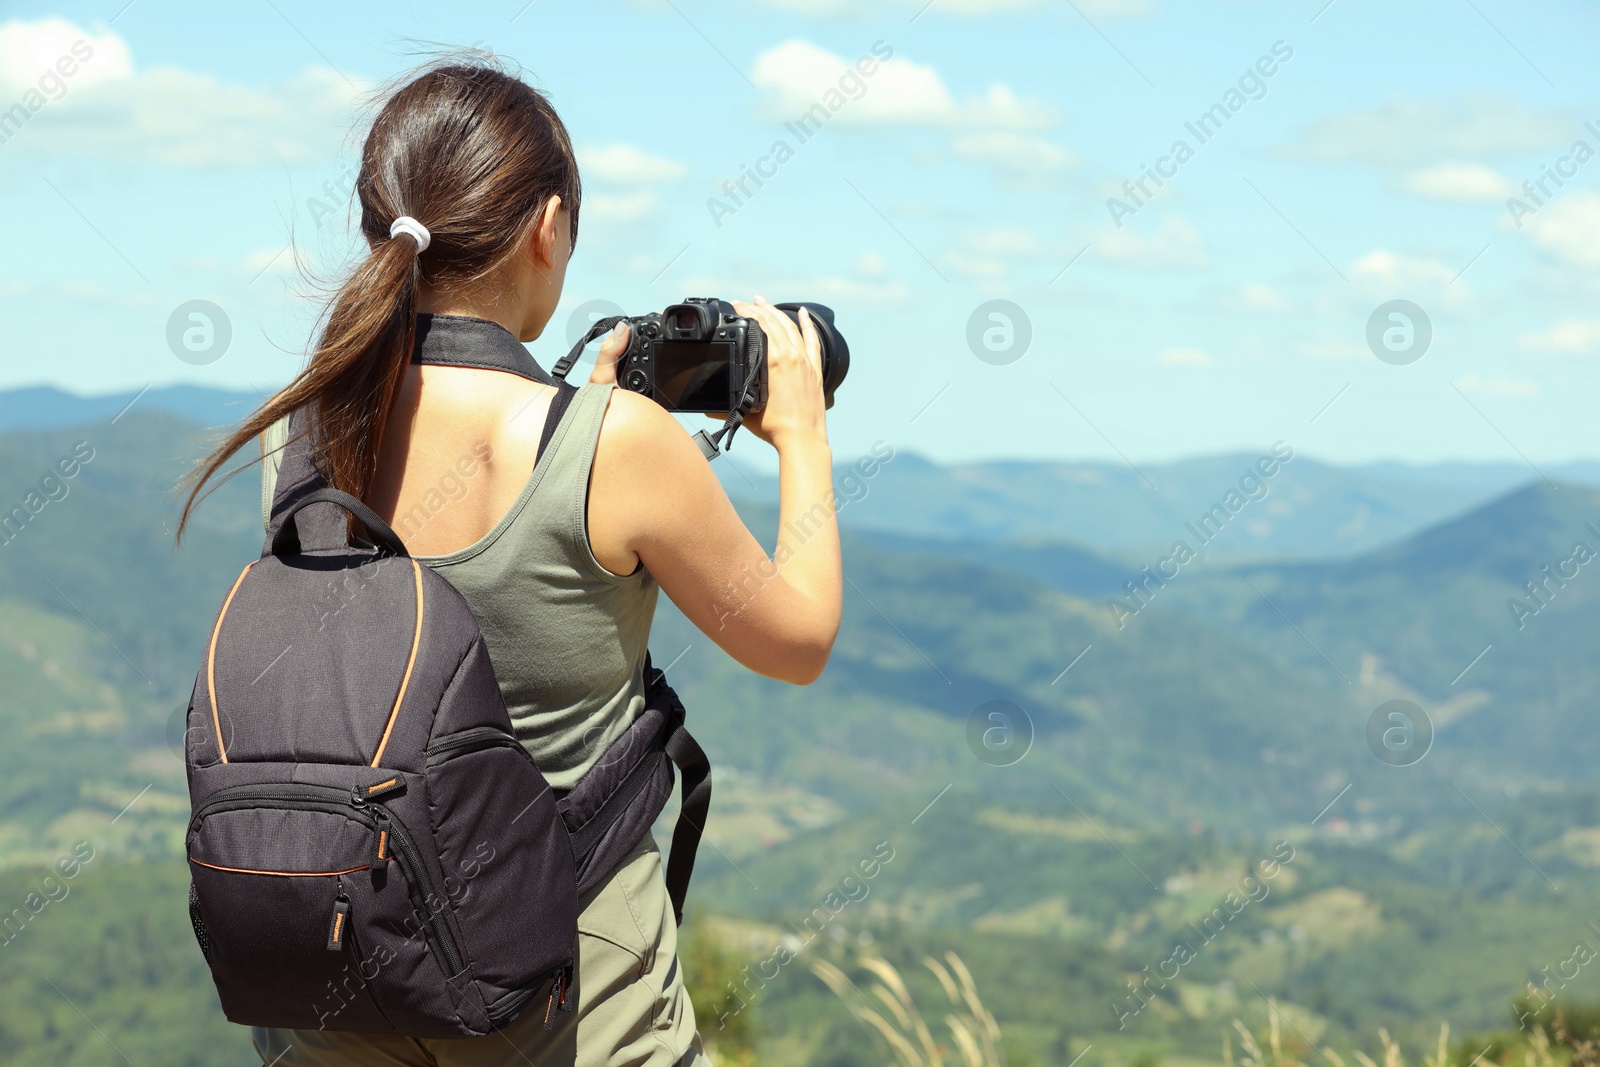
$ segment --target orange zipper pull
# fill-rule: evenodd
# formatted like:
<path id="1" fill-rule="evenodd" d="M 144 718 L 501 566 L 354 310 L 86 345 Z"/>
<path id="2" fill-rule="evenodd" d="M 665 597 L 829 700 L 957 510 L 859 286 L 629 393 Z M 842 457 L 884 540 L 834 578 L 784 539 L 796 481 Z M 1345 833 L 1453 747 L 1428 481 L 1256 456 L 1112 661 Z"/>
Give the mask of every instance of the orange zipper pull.
<path id="1" fill-rule="evenodd" d="M 569 1011 L 573 1010 L 568 1000 L 570 968 L 564 967 L 557 969 L 554 975 L 551 990 L 544 1021 L 544 1030 L 553 1030 L 553 1018 L 555 1010 Z"/>
<path id="2" fill-rule="evenodd" d="M 341 886 L 335 901 L 326 948 L 330 951 L 341 951 L 350 908 L 350 903 Z"/>

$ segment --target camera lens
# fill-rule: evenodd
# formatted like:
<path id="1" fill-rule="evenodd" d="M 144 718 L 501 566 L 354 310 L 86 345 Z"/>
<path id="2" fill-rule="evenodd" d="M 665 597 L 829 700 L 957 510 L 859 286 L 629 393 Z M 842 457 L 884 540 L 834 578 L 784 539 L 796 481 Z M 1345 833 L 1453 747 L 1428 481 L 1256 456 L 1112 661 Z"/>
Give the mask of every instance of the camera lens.
<path id="1" fill-rule="evenodd" d="M 848 372 L 850 364 L 849 346 L 834 324 L 834 314 L 831 308 L 812 302 L 779 303 L 777 307 L 799 326 L 799 310 L 803 307 L 808 311 L 819 337 L 822 358 L 823 388 L 826 406 L 831 408 L 836 390 Z"/>

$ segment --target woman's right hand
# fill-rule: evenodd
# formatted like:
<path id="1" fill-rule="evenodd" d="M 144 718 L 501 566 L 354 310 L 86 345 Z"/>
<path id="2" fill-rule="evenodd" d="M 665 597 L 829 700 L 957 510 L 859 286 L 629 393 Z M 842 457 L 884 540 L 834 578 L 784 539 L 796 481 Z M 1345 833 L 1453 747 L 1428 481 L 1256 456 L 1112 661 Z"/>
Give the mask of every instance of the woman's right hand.
<path id="1" fill-rule="evenodd" d="M 822 385 L 822 366 L 820 337 L 808 312 L 803 307 L 799 313 L 799 328 L 788 315 L 757 295 L 752 303 L 735 301 L 732 306 L 742 316 L 756 320 L 765 334 L 768 387 L 768 399 L 763 409 L 748 414 L 743 423 L 754 435 L 778 449 L 792 440 L 815 439 L 826 441 L 825 406 Z M 713 415 L 719 422 L 725 416 Z"/>
<path id="2" fill-rule="evenodd" d="M 606 336 L 598 351 L 595 365 L 592 369 L 589 382 L 615 384 L 617 380 L 617 361 L 627 351 L 630 333 L 629 323 L 624 321 L 616 324 Z"/>

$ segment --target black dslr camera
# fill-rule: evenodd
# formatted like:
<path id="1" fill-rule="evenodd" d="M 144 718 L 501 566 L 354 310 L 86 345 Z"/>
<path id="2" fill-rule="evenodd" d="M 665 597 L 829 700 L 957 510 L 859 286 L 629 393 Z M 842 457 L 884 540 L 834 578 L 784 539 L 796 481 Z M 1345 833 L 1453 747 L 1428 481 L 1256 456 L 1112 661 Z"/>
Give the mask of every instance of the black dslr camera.
<path id="1" fill-rule="evenodd" d="M 658 313 L 600 319 L 553 370 L 563 378 L 589 342 L 622 321 L 629 324 L 629 346 L 616 362 L 618 387 L 646 395 L 674 413 L 728 413 L 728 421 L 716 436 L 696 435 L 709 459 L 718 453 L 717 438 L 729 440 L 747 413 L 764 407 L 768 397 L 766 336 L 757 320 L 740 316 L 729 302 L 715 298 L 689 298 Z M 849 347 L 835 326 L 831 308 L 810 302 L 774 305 L 799 326 L 799 308 L 806 307 L 820 338 L 824 404 L 831 409 L 835 391 L 849 370 Z"/>
<path id="2" fill-rule="evenodd" d="M 631 342 L 616 366 L 620 387 L 646 395 L 674 412 L 710 413 L 759 410 L 767 401 L 766 336 L 757 321 L 739 316 L 730 303 L 716 298 L 689 298 L 658 313 L 628 318 Z M 799 326 L 799 308 L 808 309 L 821 339 L 823 388 L 826 405 L 831 408 L 835 389 L 848 372 L 849 349 L 835 328 L 833 310 L 818 304 L 791 303 L 775 305 Z"/>
<path id="3" fill-rule="evenodd" d="M 629 324 L 629 346 L 617 361 L 618 386 L 650 397 L 668 409 L 680 413 L 724 413 L 759 410 L 767 401 L 766 336 L 757 321 L 740 316 L 729 302 L 714 298 L 689 298 L 658 313 L 600 320 L 576 350 L 620 320 Z M 827 407 L 832 407 L 834 392 L 849 368 L 849 348 L 835 327 L 833 310 L 816 303 L 788 303 L 775 306 L 798 325 L 801 306 L 808 310 L 821 340 L 823 390 Z"/>

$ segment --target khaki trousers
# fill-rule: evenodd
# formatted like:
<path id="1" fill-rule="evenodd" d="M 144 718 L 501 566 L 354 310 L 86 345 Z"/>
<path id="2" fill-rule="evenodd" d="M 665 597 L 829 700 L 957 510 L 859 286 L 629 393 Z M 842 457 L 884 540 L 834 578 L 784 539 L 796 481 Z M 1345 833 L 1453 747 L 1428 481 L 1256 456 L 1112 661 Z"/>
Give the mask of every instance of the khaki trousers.
<path id="1" fill-rule="evenodd" d="M 481 1038 L 413 1039 L 391 1035 L 253 1027 L 254 1048 L 269 1067 L 558 1067 L 712 1067 L 703 1051 L 676 954 L 677 930 L 663 878 L 661 854 L 648 832 L 611 878 L 580 900 L 574 1011 L 554 1013 L 550 1032 L 543 1029 L 546 1004 L 538 997 L 507 1029 Z"/>

